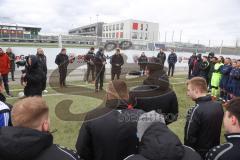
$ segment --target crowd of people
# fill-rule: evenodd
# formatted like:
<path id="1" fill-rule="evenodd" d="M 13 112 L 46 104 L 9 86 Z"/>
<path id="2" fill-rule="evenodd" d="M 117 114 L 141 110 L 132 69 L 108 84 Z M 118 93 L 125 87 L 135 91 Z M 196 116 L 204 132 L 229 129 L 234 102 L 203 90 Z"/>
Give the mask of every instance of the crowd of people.
<path id="1" fill-rule="evenodd" d="M 225 58 L 221 56 L 220 57 L 216 57 L 213 52 L 208 54 L 210 55 L 206 56 L 202 56 L 201 54 L 196 55 L 196 53 L 192 53 L 194 54 L 189 58 L 188 66 L 189 64 L 189 69 L 188 78 L 190 79 L 193 77 L 203 77 L 207 82 L 209 91 L 211 91 L 211 94 L 214 99 L 219 99 L 225 102 L 230 100 L 235 97 L 239 97 L 240 95 L 240 60 L 232 59 L 227 57 Z"/>
<path id="2" fill-rule="evenodd" d="M 219 81 L 219 87 L 225 86 L 226 80 L 223 73 L 230 68 L 230 59 L 226 58 L 224 64 L 215 57 L 202 57 L 194 54 L 193 60 L 189 60 L 189 68 L 192 67 L 192 71 L 189 75 L 189 79 L 186 84 L 187 94 L 195 104 L 188 109 L 184 131 L 184 143 L 182 143 L 177 135 L 168 128 L 168 125 L 177 121 L 179 116 L 179 106 L 177 96 L 175 92 L 171 87 L 169 77 L 174 71 L 177 56 L 173 50 L 167 60 L 162 50 L 157 57 L 147 59 L 143 52 L 141 56 L 142 62 L 139 62 L 140 67 L 146 76 L 141 85 L 129 89 L 125 81 L 120 79 L 121 67 L 124 63 L 119 50 L 110 58 L 112 76 L 106 90 L 106 99 L 105 107 L 101 107 L 88 112 L 80 129 L 75 146 L 77 151 L 70 150 L 53 143 L 53 136 L 51 132 L 49 113 L 49 107 L 41 96 L 46 86 L 46 76 L 47 72 L 46 59 L 42 49 L 37 49 L 37 55 L 31 55 L 27 57 L 26 66 L 22 76 L 22 82 L 25 87 L 24 92 L 26 97 L 18 101 L 12 106 L 7 103 L 5 97 L 2 93 L 3 89 L 3 83 L 5 86 L 4 73 L 0 78 L 0 159 L 7 160 L 46 160 L 50 159 L 83 160 L 158 160 L 162 159 L 177 160 L 240 160 L 239 146 L 240 138 L 240 98 L 233 96 L 231 100 L 225 104 L 226 109 L 225 113 L 221 102 L 215 100 L 208 93 L 210 84 L 213 93 L 218 92 L 218 88 L 214 84 Z M 104 54 L 104 49 L 100 48 L 95 55 L 92 47 L 85 57 L 88 68 L 87 73 L 87 81 L 91 71 L 92 73 L 92 80 L 95 80 L 96 92 L 103 89 L 103 79 L 107 57 Z M 69 63 L 69 59 L 66 53 L 66 49 L 62 49 L 56 58 L 55 62 L 58 66 L 60 77 L 60 87 L 66 87 L 66 83 L 67 67 Z M 221 130 L 223 122 L 226 133 L 225 135 L 227 142 L 220 145 Z M 213 63 L 214 59 L 218 60 L 213 65 L 213 72 L 204 72 L 203 68 L 207 68 L 208 64 Z M 167 74 L 164 68 L 164 63 L 166 59 L 171 67 Z M 3 51 L 0 50 L 0 58 L 4 55 Z M 11 60 L 8 57 L 8 69 Z M 226 87 L 220 90 L 225 91 Z"/>

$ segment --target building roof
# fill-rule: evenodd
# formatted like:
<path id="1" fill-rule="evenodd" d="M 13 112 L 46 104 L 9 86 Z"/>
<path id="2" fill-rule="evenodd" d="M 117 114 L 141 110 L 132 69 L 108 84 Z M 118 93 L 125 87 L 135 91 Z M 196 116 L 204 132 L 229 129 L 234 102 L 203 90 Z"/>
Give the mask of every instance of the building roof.
<path id="1" fill-rule="evenodd" d="M 1 23 L 0 21 L 0 26 L 8 26 L 15 27 L 15 26 L 27 28 L 34 28 L 41 29 L 41 27 L 33 25 L 24 24 L 12 23 Z"/>

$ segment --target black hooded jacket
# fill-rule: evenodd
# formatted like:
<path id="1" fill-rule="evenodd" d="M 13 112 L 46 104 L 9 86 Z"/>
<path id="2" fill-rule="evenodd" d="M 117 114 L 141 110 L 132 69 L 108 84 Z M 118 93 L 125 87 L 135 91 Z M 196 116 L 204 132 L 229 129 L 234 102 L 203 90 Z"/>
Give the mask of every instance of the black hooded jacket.
<path id="1" fill-rule="evenodd" d="M 122 100 L 111 100 L 106 102 L 106 107 L 96 109 L 88 113 L 82 126 L 79 133 L 78 139 L 76 144 L 76 148 L 79 155 L 85 160 L 122 160 L 129 155 L 137 153 L 137 149 L 138 139 L 136 134 L 137 130 L 137 124 L 138 118 L 143 112 L 142 110 L 132 109 L 127 109 L 127 105 L 126 101 Z"/>
<path id="2" fill-rule="evenodd" d="M 78 160 L 80 159 L 77 154 L 70 150 L 65 149 L 53 144 L 53 138 L 51 134 L 50 133 L 46 133 L 31 129 L 26 128 L 14 127 L 2 127 L 4 128 L 0 128 L 0 160 Z"/>
<path id="3" fill-rule="evenodd" d="M 31 58 L 32 62 L 32 64 L 27 66 L 26 70 L 26 74 L 24 78 L 24 81 L 27 83 L 25 89 L 24 87 L 24 92 L 25 96 L 40 96 L 42 95 L 42 91 L 45 89 L 45 85 L 44 84 L 46 80 L 46 76 L 42 69 L 39 65 L 39 62 L 36 56 L 34 55 L 30 55 L 29 58 Z"/>
<path id="4" fill-rule="evenodd" d="M 40 69 L 41 67 L 44 72 L 46 76 L 47 74 L 47 69 L 48 71 L 47 66 L 47 59 L 45 55 L 43 54 L 36 54 L 37 58 L 37 60 L 38 58 Z"/>
<path id="5" fill-rule="evenodd" d="M 126 160 L 201 160 L 201 157 L 192 149 L 183 145 L 177 136 L 170 130 L 168 128 L 166 125 L 159 122 L 154 122 L 145 132 L 140 143 L 139 148 L 139 154 L 137 155 L 132 155 L 125 159 Z"/>
<path id="6" fill-rule="evenodd" d="M 193 148 L 194 148 L 203 158 L 208 151 L 208 150 L 215 146 L 220 144 L 221 126 L 222 128 L 223 114 L 224 114 L 223 109 L 221 103 L 212 101 L 211 96 L 203 96 L 205 97 L 201 97 L 196 100 L 196 105 L 192 108 L 190 108 L 188 112 L 187 117 L 185 128 L 185 131 L 184 144 Z"/>

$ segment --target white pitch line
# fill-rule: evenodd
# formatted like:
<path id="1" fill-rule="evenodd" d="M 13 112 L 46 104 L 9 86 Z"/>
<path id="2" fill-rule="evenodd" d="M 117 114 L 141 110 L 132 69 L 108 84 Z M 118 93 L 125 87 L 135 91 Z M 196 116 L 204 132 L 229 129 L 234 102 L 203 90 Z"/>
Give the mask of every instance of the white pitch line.
<path id="1" fill-rule="evenodd" d="M 66 95 L 67 94 L 59 93 L 53 93 L 51 94 L 44 94 L 43 97 L 58 96 Z M 7 99 L 9 100 L 14 99 L 19 99 L 19 97 L 8 97 Z M 170 83 L 173 85 L 181 84 L 185 84 L 185 82 L 180 82 L 176 83 Z M 78 91 L 80 92 L 69 92 L 67 93 L 78 94 L 82 92 L 83 91 Z M 133 81 L 131 82 L 127 82 L 129 83 L 133 83 L 138 82 L 140 81 Z M 75 85 L 78 86 L 89 86 L 87 85 Z M 86 93 L 86 91 L 83 92 Z M 103 83 L 106 84 L 108 83 Z M 72 96 L 74 96 L 73 94 Z"/>

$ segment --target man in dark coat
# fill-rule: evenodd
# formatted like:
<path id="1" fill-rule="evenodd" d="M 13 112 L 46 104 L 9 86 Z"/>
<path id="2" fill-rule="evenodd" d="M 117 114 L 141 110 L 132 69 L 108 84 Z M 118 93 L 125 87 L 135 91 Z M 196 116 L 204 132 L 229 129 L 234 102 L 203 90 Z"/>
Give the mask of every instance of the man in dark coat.
<path id="1" fill-rule="evenodd" d="M 203 56 L 202 61 L 200 64 L 200 71 L 199 76 L 204 78 L 206 81 L 208 86 L 209 79 L 208 81 L 208 76 L 210 68 L 210 63 L 209 65 L 208 58 L 205 56 Z"/>
<path id="2" fill-rule="evenodd" d="M 201 72 L 200 66 L 202 62 L 202 57 L 201 56 L 203 55 L 199 54 L 196 56 L 196 58 L 193 63 L 193 65 L 192 76 L 190 77 L 199 77 L 200 75 L 200 70 Z"/>
<path id="3" fill-rule="evenodd" d="M 206 155 L 205 160 L 239 160 L 240 158 L 240 151 L 239 153 L 240 147 L 240 106 L 240 98 L 234 98 L 236 99 L 232 99 L 226 106 L 226 111 L 224 117 L 224 127 L 226 132 L 225 137 L 227 142 L 221 145 L 216 146 L 211 149 Z"/>
<path id="4" fill-rule="evenodd" d="M 66 83 L 67 69 L 69 62 L 69 58 L 67 54 L 66 56 L 66 50 L 67 49 L 63 48 L 60 53 L 56 56 L 55 62 L 58 66 L 60 77 L 60 87 L 63 88 L 61 87 L 66 87 Z"/>
<path id="5" fill-rule="evenodd" d="M 141 55 L 138 59 L 138 65 L 140 66 L 140 70 L 142 73 L 143 75 L 145 72 L 145 70 L 147 65 L 148 59 L 144 52 L 143 51 Z"/>
<path id="6" fill-rule="evenodd" d="M 43 71 L 39 65 L 39 62 L 36 56 L 34 55 L 30 55 L 27 60 L 27 65 L 25 73 L 22 75 L 24 83 L 25 83 L 24 94 L 24 95 L 28 97 L 29 96 L 40 96 L 42 95 L 42 91 L 46 88 L 43 87 L 47 87 L 45 85 L 46 77 Z"/>
<path id="7" fill-rule="evenodd" d="M 175 67 L 175 65 L 177 61 L 177 57 L 176 52 L 175 54 L 173 48 L 169 56 L 168 57 L 169 70 L 168 71 L 168 76 L 170 76 L 170 71 L 171 73 L 172 78 L 174 73 Z"/>
<path id="8" fill-rule="evenodd" d="M 4 127 L 0 128 L 0 159 L 3 160 L 80 160 L 80 158 L 74 151 L 58 146 L 60 145 L 53 144 L 53 136 L 50 131 L 49 114 L 49 108 L 46 103 L 42 98 L 38 97 L 30 97 L 21 100 L 14 105 L 12 112 L 13 127 Z"/>
<path id="9" fill-rule="evenodd" d="M 152 61 L 147 64 L 146 70 L 148 77 L 144 80 L 143 85 L 138 86 L 132 89 L 129 94 L 130 96 L 130 104 L 135 108 L 141 109 L 147 112 L 154 110 L 159 113 L 163 114 L 165 117 L 166 123 L 169 124 L 177 120 L 178 114 L 178 102 L 177 97 L 175 93 L 170 87 L 168 77 L 163 69 L 163 65 L 162 64 L 158 58 L 153 58 Z"/>
<path id="10" fill-rule="evenodd" d="M 85 120 L 81 127 L 76 145 L 77 153 L 85 160 L 122 160 L 129 155 L 137 153 L 138 138 L 136 134 L 137 130 L 137 125 L 138 117 L 144 112 L 136 109 L 128 108 L 128 102 L 127 104 L 128 96 L 128 91 L 127 86 L 125 82 L 121 80 L 115 80 L 110 82 L 106 93 L 107 101 L 105 107 L 100 107 L 86 114 Z"/>
<path id="11" fill-rule="evenodd" d="M 137 133 L 140 143 L 138 151 L 138 154 L 134 155 L 131 155 L 127 158 L 124 160 L 165 160 L 163 159 L 170 160 L 201 160 L 201 159 L 200 155 L 191 148 L 183 145 L 179 139 L 164 123 L 164 118 L 161 118 L 162 115 L 160 115 L 157 113 L 153 111 L 151 111 L 140 116 L 137 126 Z"/>
<path id="12" fill-rule="evenodd" d="M 14 75 L 15 69 L 15 54 L 13 53 L 11 48 L 8 48 L 6 52 L 6 53 L 8 56 L 10 60 L 10 68 L 12 81 L 15 81 Z"/>
<path id="13" fill-rule="evenodd" d="M 120 49 L 116 49 L 116 53 L 111 57 L 110 64 L 112 65 L 111 72 L 111 80 L 114 80 L 116 74 L 118 80 L 120 77 L 121 71 L 121 67 L 124 63 L 123 57 L 120 52 Z"/>
<path id="14" fill-rule="evenodd" d="M 47 69 L 48 71 L 47 66 L 47 59 L 45 55 L 44 56 L 44 52 L 42 48 L 38 48 L 37 50 L 37 54 L 36 55 L 39 62 L 39 65 L 40 67 L 43 71 L 45 75 L 46 79 L 44 82 L 44 87 L 43 87 L 45 91 L 46 87 L 47 77 Z"/>
<path id="15" fill-rule="evenodd" d="M 105 70 L 106 60 L 106 56 L 104 54 L 104 50 L 103 48 L 99 48 L 99 49 L 95 56 L 94 61 L 95 66 L 96 70 L 96 75 L 95 88 L 95 92 L 97 92 L 100 90 L 98 89 L 103 90 L 103 85 Z M 100 87 L 99 85 L 100 82 Z"/>
<path id="16" fill-rule="evenodd" d="M 192 100 L 196 102 L 195 106 L 189 109 L 187 114 L 187 118 L 184 132 L 184 144 L 196 150 L 201 156 L 203 159 L 208 150 L 215 146 L 220 144 L 220 139 L 221 131 L 223 116 L 223 110 L 222 106 L 220 102 L 213 102 L 211 96 L 207 96 L 207 85 L 206 80 L 201 77 L 195 77 L 187 82 L 187 94 Z"/>
<path id="17" fill-rule="evenodd" d="M 89 77 L 91 71 L 92 77 L 92 82 L 94 82 L 95 78 L 95 71 L 94 58 L 95 56 L 94 49 L 95 51 L 94 47 L 91 47 L 87 54 L 85 55 L 84 60 L 86 63 L 87 61 L 87 69 L 86 80 L 87 84 L 89 81 Z"/>
<path id="18" fill-rule="evenodd" d="M 188 62 L 189 70 L 188 75 L 188 79 L 190 79 L 192 75 L 193 68 L 194 64 L 194 60 L 195 61 L 197 57 L 196 58 L 196 53 L 194 52 L 192 56 L 189 58 Z"/>
<path id="19" fill-rule="evenodd" d="M 163 50 L 164 49 L 160 49 L 160 51 L 157 56 L 157 59 L 158 57 L 161 61 L 161 62 L 163 65 L 163 67 L 166 60 L 166 55 Z"/>

